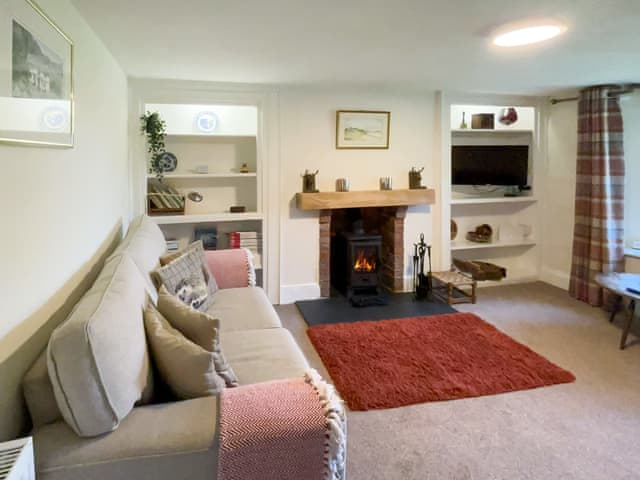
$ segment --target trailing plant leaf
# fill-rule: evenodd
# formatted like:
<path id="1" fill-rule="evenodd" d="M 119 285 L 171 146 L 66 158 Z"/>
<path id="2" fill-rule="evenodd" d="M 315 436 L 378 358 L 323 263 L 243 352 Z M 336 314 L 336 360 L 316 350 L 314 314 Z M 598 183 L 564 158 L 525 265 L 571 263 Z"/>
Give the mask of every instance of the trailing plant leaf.
<path id="1" fill-rule="evenodd" d="M 163 170 L 160 164 L 160 156 L 165 153 L 165 146 L 164 139 L 166 135 L 166 122 L 160 116 L 158 112 L 148 112 L 140 117 L 141 123 L 141 133 L 146 136 L 148 153 L 151 153 L 150 164 L 152 172 L 161 180 L 163 175 Z"/>

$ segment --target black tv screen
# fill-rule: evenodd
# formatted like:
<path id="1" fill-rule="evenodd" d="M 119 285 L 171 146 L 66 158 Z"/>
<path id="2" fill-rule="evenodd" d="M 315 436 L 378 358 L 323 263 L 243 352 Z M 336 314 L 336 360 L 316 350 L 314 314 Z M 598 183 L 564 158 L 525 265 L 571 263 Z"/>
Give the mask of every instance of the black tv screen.
<path id="1" fill-rule="evenodd" d="M 488 185 L 511 186 L 525 186 L 528 182 L 528 167 L 529 147 L 525 145 L 473 146 L 466 145 L 464 146 L 452 146 L 452 176 L 451 180 L 453 185 Z"/>

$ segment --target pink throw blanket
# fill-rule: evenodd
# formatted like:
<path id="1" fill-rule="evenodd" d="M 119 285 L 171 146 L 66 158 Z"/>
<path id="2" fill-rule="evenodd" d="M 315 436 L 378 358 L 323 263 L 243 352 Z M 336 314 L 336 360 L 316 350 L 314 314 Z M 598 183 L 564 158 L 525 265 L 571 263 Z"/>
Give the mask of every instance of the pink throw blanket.
<path id="1" fill-rule="evenodd" d="M 205 251 L 205 255 L 210 269 L 217 282 L 218 287 L 222 289 L 255 286 L 255 271 L 253 265 L 253 258 L 251 252 L 246 249 L 224 249 L 220 250 Z"/>
<path id="2" fill-rule="evenodd" d="M 267 479 L 290 480 L 338 480 L 344 478 L 346 442 L 345 420 L 342 403 L 332 386 L 322 381 L 316 372 L 312 371 L 302 379 L 290 379 L 244 386 L 225 390 L 221 396 L 220 409 L 220 435 L 218 480 L 263 480 Z"/>

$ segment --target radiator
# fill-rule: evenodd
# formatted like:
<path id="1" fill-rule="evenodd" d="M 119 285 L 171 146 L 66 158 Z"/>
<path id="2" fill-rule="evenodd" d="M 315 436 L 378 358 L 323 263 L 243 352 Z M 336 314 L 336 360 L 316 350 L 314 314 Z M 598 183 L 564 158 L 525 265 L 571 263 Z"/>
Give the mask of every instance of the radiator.
<path id="1" fill-rule="evenodd" d="M 33 451 L 33 447 L 31 437 L 14 440 L 8 442 L 0 443 L 0 480 L 35 480 L 35 473 Z"/>

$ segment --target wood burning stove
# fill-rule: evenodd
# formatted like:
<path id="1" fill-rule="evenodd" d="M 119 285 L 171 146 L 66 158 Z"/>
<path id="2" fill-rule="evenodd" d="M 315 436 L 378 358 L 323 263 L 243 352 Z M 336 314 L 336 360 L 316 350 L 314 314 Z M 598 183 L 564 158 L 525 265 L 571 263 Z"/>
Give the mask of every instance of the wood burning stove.
<path id="1" fill-rule="evenodd" d="M 358 297 L 371 299 L 380 295 L 381 272 L 382 268 L 381 257 L 382 236 L 376 235 L 345 233 L 339 233 L 334 237 L 332 245 L 332 263 L 331 276 L 333 285 L 355 303 Z"/>

